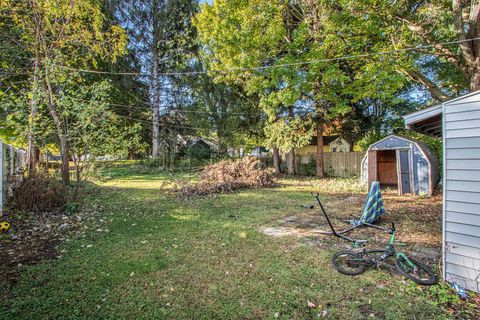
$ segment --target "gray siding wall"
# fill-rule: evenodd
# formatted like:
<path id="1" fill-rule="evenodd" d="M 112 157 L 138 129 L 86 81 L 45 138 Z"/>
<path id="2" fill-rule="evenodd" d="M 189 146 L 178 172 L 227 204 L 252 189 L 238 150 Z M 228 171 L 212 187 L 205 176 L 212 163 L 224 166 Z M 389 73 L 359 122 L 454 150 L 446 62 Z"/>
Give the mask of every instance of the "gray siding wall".
<path id="1" fill-rule="evenodd" d="M 445 264 L 445 277 L 447 281 L 455 282 L 471 290 L 480 292 L 480 93 L 466 98 L 444 103 L 444 139 L 445 175 L 444 179 L 445 197 L 444 201 L 445 219 L 444 232 L 445 250 L 444 254 Z"/>

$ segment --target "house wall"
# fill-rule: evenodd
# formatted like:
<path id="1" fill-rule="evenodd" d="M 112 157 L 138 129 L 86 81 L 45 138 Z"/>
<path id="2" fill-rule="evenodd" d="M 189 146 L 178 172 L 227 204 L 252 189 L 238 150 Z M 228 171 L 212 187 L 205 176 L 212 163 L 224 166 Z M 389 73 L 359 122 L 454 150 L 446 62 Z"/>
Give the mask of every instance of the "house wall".
<path id="1" fill-rule="evenodd" d="M 347 141 L 340 137 L 330 143 L 330 145 L 329 145 L 332 152 L 350 152 L 350 145 Z"/>
<path id="2" fill-rule="evenodd" d="M 296 149 L 295 151 L 297 155 L 301 156 L 305 155 L 312 154 L 316 153 L 317 149 L 317 146 L 315 145 L 308 145 L 301 148 Z M 323 148 L 323 152 L 330 152 L 331 150 L 329 145 L 324 145 Z"/>
<path id="3" fill-rule="evenodd" d="M 444 197 L 444 251 L 445 281 L 456 282 L 461 286 L 474 291 L 480 292 L 480 93 L 478 93 L 448 102 L 443 104 L 444 112 Z"/>

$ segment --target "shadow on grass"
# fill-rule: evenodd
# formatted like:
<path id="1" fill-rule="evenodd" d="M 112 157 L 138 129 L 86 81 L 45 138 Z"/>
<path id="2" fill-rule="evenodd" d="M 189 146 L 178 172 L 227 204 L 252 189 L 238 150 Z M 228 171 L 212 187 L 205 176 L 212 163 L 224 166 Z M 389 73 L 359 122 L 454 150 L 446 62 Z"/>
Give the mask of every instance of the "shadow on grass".
<path id="1" fill-rule="evenodd" d="M 279 224 L 278 220 L 294 214 L 323 223 L 317 211 L 303 209 L 299 205 L 314 202 L 308 190 L 316 188 L 306 186 L 298 190 L 291 186 L 265 189 L 243 190 L 230 194 L 179 201 L 168 195 L 160 189 L 167 178 L 156 175 L 138 176 L 121 178 L 89 186 L 82 207 L 83 224 L 60 249 L 64 250 L 62 258 L 26 268 L 16 289 L 9 310 L 4 313 L 5 318 L 25 319 L 30 318 L 158 318 L 233 319 L 282 317 L 292 319 L 306 319 L 325 314 L 334 319 L 366 318 L 371 314 L 384 318 L 407 319 L 416 318 L 435 319 L 443 312 L 418 291 L 407 293 L 400 279 L 383 272 L 372 271 L 355 278 L 343 276 L 334 271 L 330 264 L 330 247 L 309 246 L 293 237 L 271 238 L 258 231 L 261 226 Z M 325 205 L 336 222 L 345 217 L 358 217 L 364 196 L 331 192 L 325 197 Z M 399 212 L 390 212 L 385 221 L 390 219 L 402 217 Z M 315 308 L 308 307 L 309 301 L 319 306 Z"/>

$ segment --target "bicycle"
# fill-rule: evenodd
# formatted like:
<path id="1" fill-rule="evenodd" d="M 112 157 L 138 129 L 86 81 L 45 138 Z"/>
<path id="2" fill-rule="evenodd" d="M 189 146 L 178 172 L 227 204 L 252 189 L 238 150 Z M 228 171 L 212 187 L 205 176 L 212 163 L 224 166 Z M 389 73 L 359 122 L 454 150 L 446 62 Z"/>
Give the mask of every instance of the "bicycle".
<path id="1" fill-rule="evenodd" d="M 437 277 L 432 269 L 400 252 L 397 252 L 394 246 L 395 236 L 395 226 L 392 222 L 392 227 L 390 231 L 391 237 L 385 249 L 363 250 L 358 252 L 352 251 L 341 251 L 335 254 L 332 258 L 333 267 L 339 272 L 346 275 L 358 275 L 364 272 L 367 267 L 374 267 L 379 265 L 384 260 L 395 255 L 395 266 L 400 273 L 418 284 L 425 285 L 432 285 L 437 283 Z"/>

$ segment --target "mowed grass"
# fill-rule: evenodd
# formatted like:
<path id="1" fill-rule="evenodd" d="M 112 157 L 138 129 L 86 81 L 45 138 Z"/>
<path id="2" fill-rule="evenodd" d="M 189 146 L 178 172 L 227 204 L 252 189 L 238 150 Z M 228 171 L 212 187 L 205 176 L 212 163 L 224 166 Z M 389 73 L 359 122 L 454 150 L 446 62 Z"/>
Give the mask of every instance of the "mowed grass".
<path id="1" fill-rule="evenodd" d="M 118 168 L 109 172 L 112 180 L 91 186 L 81 209 L 96 219 L 87 222 L 84 236 L 65 243 L 60 247 L 65 251 L 60 259 L 52 260 L 26 268 L 14 291 L 11 304 L 0 313 L 1 319 L 291 319 L 439 319 L 446 318 L 441 309 L 414 285 L 404 282 L 400 276 L 385 271 L 371 270 L 360 276 L 352 277 L 341 275 L 332 268 L 330 260 L 333 251 L 311 245 L 301 239 L 288 237 L 272 238 L 259 232 L 258 228 L 301 209 L 297 205 L 312 202 L 308 191 L 314 190 L 305 183 L 294 184 L 291 179 L 282 188 L 251 190 L 186 202 L 176 200 L 164 192 L 178 176 L 155 174 L 131 174 L 124 169 Z M 308 307 L 309 301 L 317 307 Z"/>

